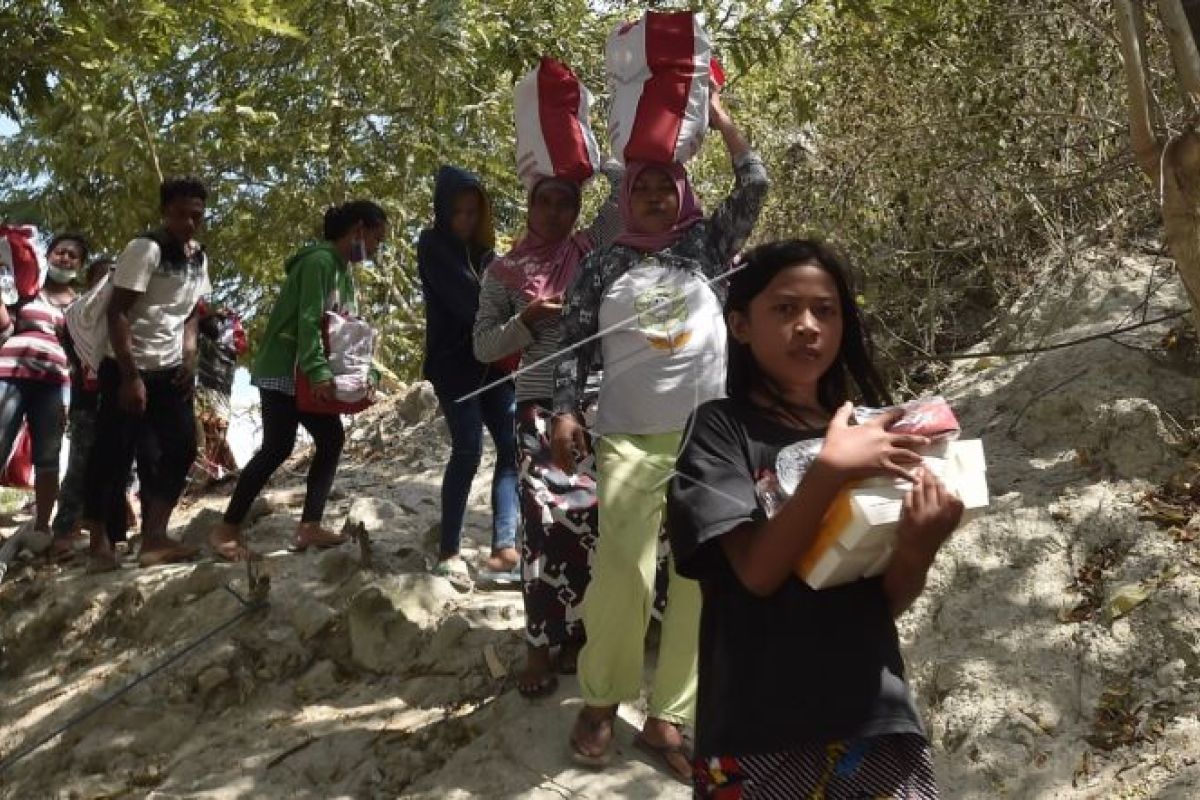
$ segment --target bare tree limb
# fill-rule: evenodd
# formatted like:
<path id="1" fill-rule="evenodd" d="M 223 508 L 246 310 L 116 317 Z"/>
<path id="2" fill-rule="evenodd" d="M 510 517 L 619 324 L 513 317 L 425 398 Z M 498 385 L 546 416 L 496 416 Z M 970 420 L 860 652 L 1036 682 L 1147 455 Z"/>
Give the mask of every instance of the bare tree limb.
<path id="1" fill-rule="evenodd" d="M 1200 96 L 1200 57 L 1195 40 L 1192 35 L 1187 15 L 1180 0 L 1159 0 L 1159 9 L 1165 28 L 1180 86 L 1188 102 Z"/>
<path id="2" fill-rule="evenodd" d="M 1160 179 L 1160 160 L 1163 144 L 1155 134 L 1151 123 L 1149 93 L 1146 76 L 1145 45 L 1146 40 L 1144 14 L 1139 0 L 1113 0 L 1118 24 L 1121 54 L 1124 64 L 1129 95 L 1130 137 L 1135 157 L 1140 168 L 1153 182 L 1158 183 Z"/>

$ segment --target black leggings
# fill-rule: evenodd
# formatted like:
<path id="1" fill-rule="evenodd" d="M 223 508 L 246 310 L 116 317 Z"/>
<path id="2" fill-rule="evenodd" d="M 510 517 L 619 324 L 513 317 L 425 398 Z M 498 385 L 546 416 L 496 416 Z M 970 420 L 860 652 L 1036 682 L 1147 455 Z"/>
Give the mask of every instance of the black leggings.
<path id="1" fill-rule="evenodd" d="M 306 493 L 301 522 L 320 522 L 335 476 L 344 442 L 344 432 L 340 417 L 335 414 L 314 414 L 297 411 L 294 396 L 267 389 L 260 389 L 263 436 L 260 448 L 243 469 L 224 516 L 225 523 L 240 525 L 246 517 L 251 505 L 275 472 L 292 453 L 298 426 L 302 425 L 315 442 L 315 453 L 308 472 Z"/>

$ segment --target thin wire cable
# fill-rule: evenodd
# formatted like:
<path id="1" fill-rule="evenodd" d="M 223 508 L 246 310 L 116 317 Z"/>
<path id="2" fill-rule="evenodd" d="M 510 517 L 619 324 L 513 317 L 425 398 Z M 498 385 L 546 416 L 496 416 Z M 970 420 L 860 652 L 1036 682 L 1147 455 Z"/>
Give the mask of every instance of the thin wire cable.
<path id="1" fill-rule="evenodd" d="M 267 602 L 249 602 L 232 590 L 226 587 L 239 601 L 244 607 L 231 618 L 204 634 L 146 672 L 139 675 L 108 697 L 74 715 L 49 733 L 37 740 L 4 757 L 0 762 L 0 775 L 5 772 L 17 763 L 43 746 L 99 711 L 107 707 L 138 686 L 181 659 L 245 617 L 258 610 L 269 606 Z"/>

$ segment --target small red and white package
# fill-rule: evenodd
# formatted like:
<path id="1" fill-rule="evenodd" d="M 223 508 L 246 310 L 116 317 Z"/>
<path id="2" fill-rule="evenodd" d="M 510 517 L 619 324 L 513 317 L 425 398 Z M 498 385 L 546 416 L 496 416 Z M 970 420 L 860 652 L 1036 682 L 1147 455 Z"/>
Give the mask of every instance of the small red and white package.
<path id="1" fill-rule="evenodd" d="M 854 413 L 855 421 L 860 424 L 880 415 L 898 408 L 904 412 L 903 416 L 887 428 L 891 433 L 924 436 L 937 441 L 957 439 L 961 432 L 961 427 L 953 411 L 945 399 L 939 395 L 911 400 L 896 407 L 882 408 L 874 408 L 856 407 Z"/>
<path id="2" fill-rule="evenodd" d="M 517 164 L 518 176 L 527 189 L 532 189 L 539 180 L 549 177 L 561 178 L 581 183 L 591 177 L 599 168 L 599 149 L 588 121 L 593 96 L 566 65 L 552 58 L 543 57 L 538 67 L 529 73 L 516 85 L 514 100 L 516 123 Z"/>
<path id="3" fill-rule="evenodd" d="M 684 163 L 698 153 L 708 128 L 708 104 L 711 85 L 721 86 L 725 76 L 712 58 L 710 41 L 703 27 L 703 15 L 696 12 L 664 13 L 649 11 L 641 20 L 621 26 L 609 37 L 606 47 L 606 69 L 612 95 L 608 134 L 611 154 L 621 162 Z"/>

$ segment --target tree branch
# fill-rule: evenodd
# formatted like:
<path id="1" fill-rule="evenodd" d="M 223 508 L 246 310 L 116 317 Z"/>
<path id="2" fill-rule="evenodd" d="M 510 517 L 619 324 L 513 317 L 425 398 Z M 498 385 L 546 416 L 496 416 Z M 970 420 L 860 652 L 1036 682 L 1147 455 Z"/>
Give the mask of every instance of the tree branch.
<path id="1" fill-rule="evenodd" d="M 1149 93 L 1146 76 L 1145 47 L 1145 21 L 1139 0 L 1113 0 L 1120 36 L 1120 48 L 1129 92 L 1130 138 L 1135 157 L 1140 168 L 1156 184 L 1160 179 L 1160 158 L 1163 146 L 1155 134 L 1151 123 Z"/>
<path id="2" fill-rule="evenodd" d="M 1189 102 L 1196 97 L 1200 97 L 1200 57 L 1195 40 L 1192 35 L 1187 15 L 1180 0 L 1159 0 L 1159 9 L 1165 28 L 1181 90 Z"/>

